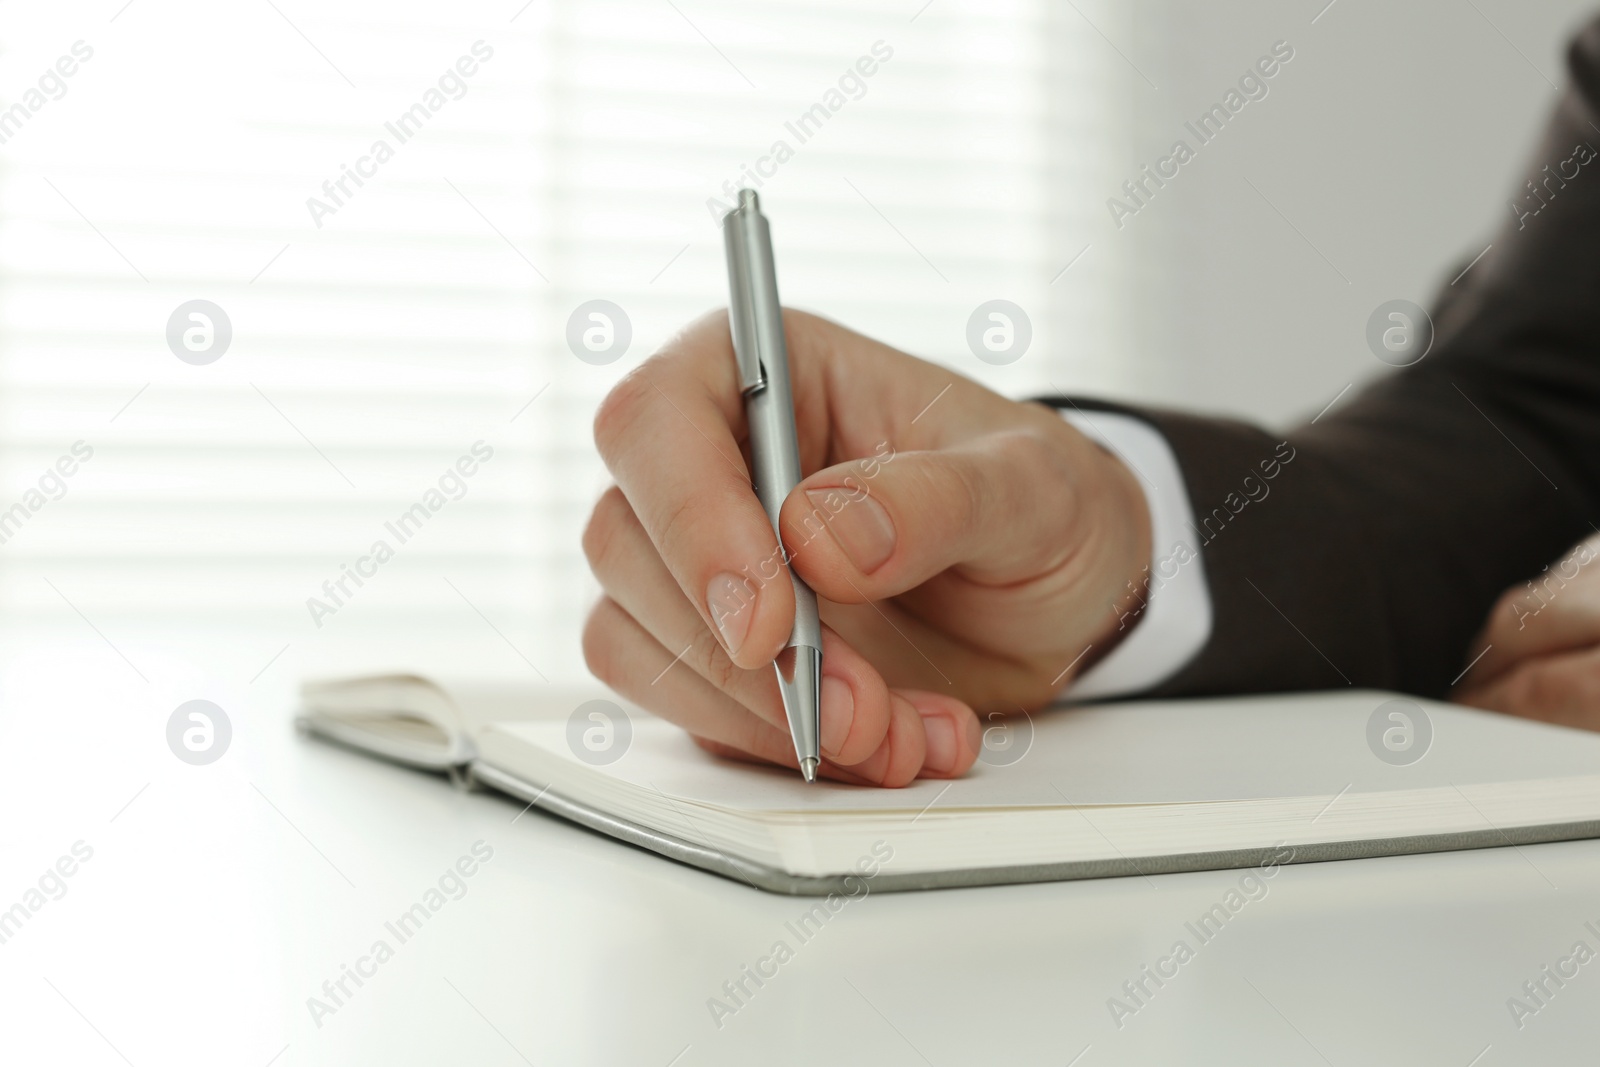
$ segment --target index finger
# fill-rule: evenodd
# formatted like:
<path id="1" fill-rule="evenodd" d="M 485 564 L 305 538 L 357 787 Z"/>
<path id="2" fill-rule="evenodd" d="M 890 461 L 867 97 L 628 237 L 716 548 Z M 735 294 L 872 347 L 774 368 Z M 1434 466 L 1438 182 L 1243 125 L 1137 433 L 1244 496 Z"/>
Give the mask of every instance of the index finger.
<path id="1" fill-rule="evenodd" d="M 786 642 L 794 622 L 794 600 L 789 573 L 771 523 L 755 494 L 739 443 L 745 428 L 726 312 L 714 312 L 697 320 L 618 384 L 600 405 L 593 430 L 599 452 L 670 572 L 738 666 L 752 669 L 772 661 Z"/>

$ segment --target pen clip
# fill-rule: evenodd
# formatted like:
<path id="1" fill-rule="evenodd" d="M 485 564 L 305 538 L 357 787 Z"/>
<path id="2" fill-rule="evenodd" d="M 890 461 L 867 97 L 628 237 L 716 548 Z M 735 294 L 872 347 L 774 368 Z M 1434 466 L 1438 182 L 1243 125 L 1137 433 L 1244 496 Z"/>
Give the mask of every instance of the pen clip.
<path id="1" fill-rule="evenodd" d="M 768 384 L 765 366 L 761 358 L 761 339 L 764 324 L 757 322 L 757 306 L 777 306 L 771 246 L 765 218 L 760 211 L 758 198 L 754 190 L 740 189 L 736 205 L 722 219 L 730 282 L 730 327 L 741 394 L 747 397 L 764 390 Z M 770 293 L 759 297 L 753 290 L 758 287 L 770 288 Z"/>

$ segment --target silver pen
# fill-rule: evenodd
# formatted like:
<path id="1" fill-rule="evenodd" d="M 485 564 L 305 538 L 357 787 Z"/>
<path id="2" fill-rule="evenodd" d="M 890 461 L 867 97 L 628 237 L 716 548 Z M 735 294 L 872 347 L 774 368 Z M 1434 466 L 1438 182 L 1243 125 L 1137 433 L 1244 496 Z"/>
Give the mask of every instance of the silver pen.
<path id="1" fill-rule="evenodd" d="M 783 502 L 802 477 L 784 328 L 777 290 L 770 231 L 754 189 L 740 189 L 736 206 L 722 220 L 730 289 L 730 322 L 737 372 L 747 415 L 755 490 L 782 545 L 779 515 Z M 802 774 L 807 782 L 814 782 L 820 761 L 821 626 L 814 592 L 792 571 L 784 561 L 794 589 L 795 619 L 788 642 L 774 662 L 786 716 Z"/>

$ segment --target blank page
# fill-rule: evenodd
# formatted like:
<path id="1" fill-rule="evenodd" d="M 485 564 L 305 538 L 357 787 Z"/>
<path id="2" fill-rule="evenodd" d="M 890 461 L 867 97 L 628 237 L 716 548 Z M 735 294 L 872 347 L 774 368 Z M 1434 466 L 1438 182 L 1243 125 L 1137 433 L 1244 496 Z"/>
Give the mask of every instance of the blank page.
<path id="1" fill-rule="evenodd" d="M 921 780 L 904 789 L 889 790 L 821 781 L 808 787 L 793 770 L 723 761 L 700 750 L 677 728 L 654 718 L 633 717 L 631 743 L 624 756 L 606 767 L 589 767 L 569 752 L 565 721 L 494 723 L 479 738 L 480 755 L 495 767 L 548 784 L 604 776 L 614 783 L 594 783 L 604 792 L 623 784 L 685 801 L 740 811 L 920 811 L 937 799 L 938 811 L 989 807 L 1187 803 L 1405 790 L 1600 774 L 1600 735 L 1422 700 L 1410 701 L 1432 720 L 1432 740 L 1425 757 L 1405 767 L 1385 763 L 1368 746 L 1368 721 L 1375 709 L 1397 698 L 1392 693 L 1354 692 L 1057 708 L 1031 717 L 1032 743 L 1027 742 L 1028 720 L 1010 720 L 1015 761 L 1001 766 L 981 761 L 959 781 Z"/>

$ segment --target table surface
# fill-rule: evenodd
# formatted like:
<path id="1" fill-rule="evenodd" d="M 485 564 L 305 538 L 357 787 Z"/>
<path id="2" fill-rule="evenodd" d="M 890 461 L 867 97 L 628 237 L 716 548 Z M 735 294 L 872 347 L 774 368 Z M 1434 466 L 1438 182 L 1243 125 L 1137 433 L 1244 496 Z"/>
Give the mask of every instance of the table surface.
<path id="1" fill-rule="evenodd" d="M 0 1062 L 100 1064 L 616 1064 L 671 1065 L 845 1062 L 916 1064 L 1484 1064 L 1569 1062 L 1594 1051 L 1600 1011 L 1600 841 L 1286 867 L 1204 943 L 1188 927 L 1240 884 L 1237 871 L 861 897 L 809 928 L 795 925 L 817 901 L 768 895 L 606 839 L 496 795 L 459 792 L 445 782 L 299 737 L 289 726 L 293 677 L 269 675 L 220 694 L 234 731 L 227 753 L 205 767 L 180 763 L 166 746 L 166 721 L 179 702 L 217 690 L 171 663 L 132 673 L 95 642 L 73 648 L 12 646 L 0 677 L 5 843 L 0 852 L 0 914 L 20 903 L 27 914 L 0 944 Z M 403 939 L 390 927 L 418 902 L 438 907 Z M 492 854 L 463 879 L 448 875 L 474 849 Z M 1181 964 L 1170 957 L 1180 939 L 1191 948 Z M 1523 986 L 1544 981 L 1537 1000 Z"/>

